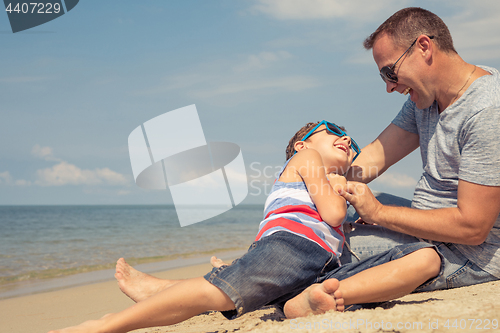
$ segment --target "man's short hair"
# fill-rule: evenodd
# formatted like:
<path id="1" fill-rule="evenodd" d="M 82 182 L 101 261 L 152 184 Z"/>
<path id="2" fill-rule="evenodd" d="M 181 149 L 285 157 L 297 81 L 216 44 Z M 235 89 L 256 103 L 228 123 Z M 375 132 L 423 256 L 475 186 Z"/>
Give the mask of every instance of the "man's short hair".
<path id="1" fill-rule="evenodd" d="M 372 49 L 374 44 L 379 37 L 386 34 L 391 37 L 395 44 L 402 48 L 408 48 L 417 37 L 423 34 L 429 36 L 434 36 L 433 41 L 441 51 L 448 53 L 457 53 L 453 45 L 453 40 L 446 24 L 435 14 L 427 10 L 417 7 L 410 7 L 400 10 L 394 14 L 378 27 L 376 31 L 366 38 L 363 44 L 367 50 Z"/>

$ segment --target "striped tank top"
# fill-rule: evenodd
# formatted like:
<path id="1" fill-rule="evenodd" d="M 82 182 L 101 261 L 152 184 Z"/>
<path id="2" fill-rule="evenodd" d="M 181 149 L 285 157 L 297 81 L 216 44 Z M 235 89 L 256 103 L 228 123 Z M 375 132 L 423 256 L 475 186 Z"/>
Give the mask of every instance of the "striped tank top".
<path id="1" fill-rule="evenodd" d="M 343 244 L 345 240 L 341 225 L 337 227 L 332 227 L 323 221 L 314 204 L 311 198 L 304 182 L 295 182 L 287 183 L 276 180 L 266 201 L 264 211 L 264 219 L 260 224 L 258 233 L 255 241 L 279 231 L 286 231 L 315 242 L 327 251 L 333 253 L 339 258 L 342 252 Z M 290 160 L 290 158 L 282 168 L 279 174 L 278 179 L 281 175 Z"/>

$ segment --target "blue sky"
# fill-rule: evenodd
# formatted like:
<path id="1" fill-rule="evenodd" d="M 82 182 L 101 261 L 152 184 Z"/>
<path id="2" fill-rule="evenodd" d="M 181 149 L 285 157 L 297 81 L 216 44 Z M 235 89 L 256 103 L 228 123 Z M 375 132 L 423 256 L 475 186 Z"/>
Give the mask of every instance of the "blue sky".
<path id="1" fill-rule="evenodd" d="M 406 99 L 398 94 L 387 94 L 370 52 L 363 49 L 362 42 L 382 22 L 396 11 L 407 6 L 420 6 L 436 13 L 448 24 L 460 55 L 468 62 L 500 68 L 500 1 L 414 1 L 266 0 L 100 1 L 82 0 L 72 11 L 55 20 L 29 30 L 12 34 L 6 13 L 0 16 L 1 61 L 0 82 L 0 204 L 158 204 L 171 203 L 169 191 L 143 190 L 135 185 L 128 155 L 127 138 L 131 131 L 145 121 L 169 111 L 196 103 L 207 141 L 225 141 L 237 143 L 241 147 L 251 187 L 245 203 L 261 203 L 277 168 L 284 162 L 284 151 L 290 137 L 307 122 L 325 119 L 344 125 L 361 147 L 372 141 L 392 120 Z M 418 150 L 371 184 L 371 188 L 411 198 L 414 185 L 422 173 Z"/>

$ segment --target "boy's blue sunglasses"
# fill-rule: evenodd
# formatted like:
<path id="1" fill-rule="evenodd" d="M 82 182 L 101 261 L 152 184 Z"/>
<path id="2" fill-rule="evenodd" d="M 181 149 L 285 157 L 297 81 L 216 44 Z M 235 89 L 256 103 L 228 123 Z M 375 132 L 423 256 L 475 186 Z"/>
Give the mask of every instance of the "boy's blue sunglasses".
<path id="1" fill-rule="evenodd" d="M 347 133 L 337 126 L 336 124 L 324 120 L 320 122 L 305 135 L 300 141 L 304 141 L 315 133 L 314 131 L 322 125 L 324 124 L 327 130 L 333 134 L 340 137 L 347 136 Z M 351 148 L 356 154 L 353 159 L 353 162 L 359 155 L 361 151 L 361 150 L 356 142 L 351 138 Z"/>

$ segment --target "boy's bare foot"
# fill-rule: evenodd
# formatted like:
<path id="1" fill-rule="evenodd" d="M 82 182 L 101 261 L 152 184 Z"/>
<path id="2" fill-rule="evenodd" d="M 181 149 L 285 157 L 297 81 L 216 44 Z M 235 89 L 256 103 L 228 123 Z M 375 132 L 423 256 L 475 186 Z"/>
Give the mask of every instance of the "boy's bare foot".
<path id="1" fill-rule="evenodd" d="M 284 312 L 287 318 L 290 319 L 306 316 L 310 314 L 322 314 L 330 310 L 344 311 L 344 301 L 341 290 L 339 288 L 340 285 L 338 279 L 328 279 L 319 284 L 315 284 L 310 286 L 301 293 L 287 302 L 284 307 Z"/>
<path id="2" fill-rule="evenodd" d="M 212 256 L 210 260 L 210 264 L 211 263 L 213 267 L 218 268 L 219 268 L 224 265 L 228 265 L 220 259 L 214 256 Z"/>
<path id="3" fill-rule="evenodd" d="M 118 281 L 119 287 L 123 293 L 136 302 L 139 302 L 169 287 L 178 282 L 178 280 L 170 280 L 160 279 L 139 271 L 130 266 L 122 257 L 117 261 L 115 277 Z"/>

